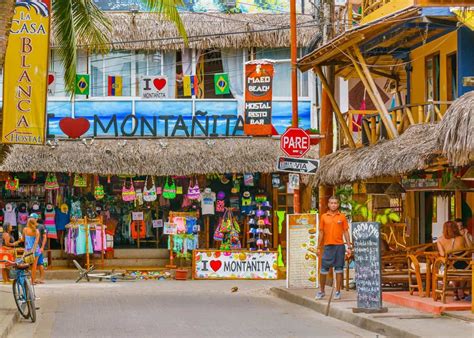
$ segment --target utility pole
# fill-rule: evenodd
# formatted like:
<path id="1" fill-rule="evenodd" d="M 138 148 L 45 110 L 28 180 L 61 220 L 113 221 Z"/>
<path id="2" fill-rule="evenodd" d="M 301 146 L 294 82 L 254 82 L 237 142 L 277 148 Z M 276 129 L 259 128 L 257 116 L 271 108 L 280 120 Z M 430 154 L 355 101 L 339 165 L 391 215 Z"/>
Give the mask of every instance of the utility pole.
<path id="1" fill-rule="evenodd" d="M 290 40 L 291 62 L 291 83 L 292 105 L 292 127 L 298 128 L 298 108 L 297 73 L 297 33 L 296 6 L 296 0 L 290 0 Z M 300 213 L 300 193 L 299 189 L 294 189 L 293 202 L 294 213 Z"/>

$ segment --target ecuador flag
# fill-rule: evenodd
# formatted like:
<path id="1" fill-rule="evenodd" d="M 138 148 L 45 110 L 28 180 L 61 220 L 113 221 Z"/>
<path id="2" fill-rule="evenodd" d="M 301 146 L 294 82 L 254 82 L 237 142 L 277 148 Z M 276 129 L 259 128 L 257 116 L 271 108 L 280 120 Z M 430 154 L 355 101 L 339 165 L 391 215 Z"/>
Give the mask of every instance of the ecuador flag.
<path id="1" fill-rule="evenodd" d="M 198 85 L 197 76 L 193 75 L 185 75 L 183 78 L 183 95 L 186 96 L 196 96 L 196 95 L 198 91 Z"/>
<path id="2" fill-rule="evenodd" d="M 122 76 L 108 76 L 108 96 L 122 96 L 122 87 L 123 89 L 122 80 Z"/>

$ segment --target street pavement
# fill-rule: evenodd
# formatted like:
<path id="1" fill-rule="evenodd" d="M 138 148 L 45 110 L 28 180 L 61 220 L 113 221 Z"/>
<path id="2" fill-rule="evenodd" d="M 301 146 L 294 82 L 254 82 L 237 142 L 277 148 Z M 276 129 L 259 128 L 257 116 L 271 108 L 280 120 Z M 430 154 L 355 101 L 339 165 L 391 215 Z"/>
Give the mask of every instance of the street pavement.
<path id="1" fill-rule="evenodd" d="M 38 286 L 36 290 L 39 305 L 38 320 L 35 324 L 22 320 L 14 326 L 8 337 L 191 337 L 377 337 L 381 336 L 344 322 L 324 316 L 308 309 L 279 299 L 271 295 L 269 288 L 284 286 L 282 281 L 164 281 L 102 282 L 80 283 L 52 281 L 47 284 Z M 238 287 L 238 292 L 232 292 L 232 287 Z"/>

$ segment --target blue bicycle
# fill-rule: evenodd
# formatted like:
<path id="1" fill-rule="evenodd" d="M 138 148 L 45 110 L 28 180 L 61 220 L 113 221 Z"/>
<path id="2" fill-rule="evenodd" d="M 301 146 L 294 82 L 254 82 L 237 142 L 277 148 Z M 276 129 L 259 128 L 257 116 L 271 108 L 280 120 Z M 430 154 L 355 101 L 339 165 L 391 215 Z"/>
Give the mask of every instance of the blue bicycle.
<path id="1" fill-rule="evenodd" d="M 0 260 L 0 263 L 6 263 L 7 266 L 13 268 L 14 280 L 12 285 L 15 302 L 19 312 L 26 319 L 30 318 L 33 323 L 36 321 L 36 314 L 35 295 L 34 288 L 31 281 L 31 275 L 29 271 L 30 264 L 26 263 L 25 261 L 27 257 L 17 259 L 15 262 L 6 260 Z"/>

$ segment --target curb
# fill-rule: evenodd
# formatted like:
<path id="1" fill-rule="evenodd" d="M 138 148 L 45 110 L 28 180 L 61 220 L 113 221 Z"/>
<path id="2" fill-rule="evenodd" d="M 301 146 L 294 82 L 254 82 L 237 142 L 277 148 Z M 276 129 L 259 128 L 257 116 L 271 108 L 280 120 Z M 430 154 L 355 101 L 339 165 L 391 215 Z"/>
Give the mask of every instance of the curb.
<path id="1" fill-rule="evenodd" d="M 419 336 L 403 330 L 398 327 L 391 326 L 384 323 L 362 315 L 358 315 L 349 310 L 343 310 L 339 308 L 331 307 L 329 312 L 329 316 L 366 330 L 390 337 L 395 337 L 414 338 Z M 270 290 L 276 297 L 305 307 L 313 310 L 324 315 L 326 311 L 327 303 L 321 303 L 305 297 L 297 296 L 286 290 L 281 288 L 272 287 Z"/>
<path id="2" fill-rule="evenodd" d="M 16 322 L 19 320 L 19 315 L 15 308 L 14 312 L 12 309 L 12 315 L 11 313 L 10 319 L 6 319 L 5 322 L 6 322 L 6 326 L 0 329 L 0 338 L 7 338 L 7 337 L 11 331 Z"/>

